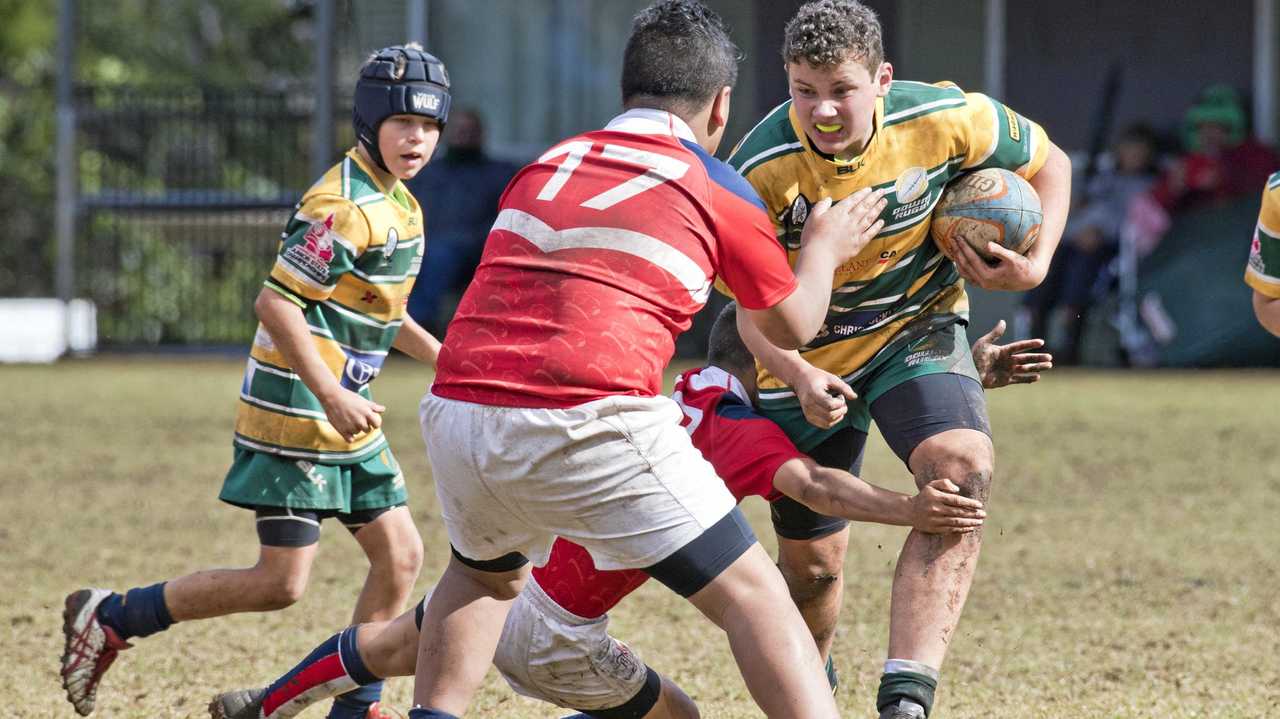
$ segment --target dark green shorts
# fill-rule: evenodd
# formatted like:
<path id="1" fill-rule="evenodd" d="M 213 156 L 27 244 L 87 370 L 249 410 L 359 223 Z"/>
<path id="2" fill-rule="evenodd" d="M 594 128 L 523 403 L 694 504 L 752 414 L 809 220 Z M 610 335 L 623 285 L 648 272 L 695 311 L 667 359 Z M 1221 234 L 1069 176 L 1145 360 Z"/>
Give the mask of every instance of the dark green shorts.
<path id="1" fill-rule="evenodd" d="M 406 503 L 407 495 L 404 477 L 389 447 L 358 464 L 328 465 L 243 449 L 238 447 L 219 496 L 224 501 L 241 507 L 284 507 L 300 509 L 331 510 L 344 513 L 390 507 Z"/>
<path id="2" fill-rule="evenodd" d="M 929 437 L 953 429 L 972 429 L 990 435 L 983 391 L 973 363 L 964 327 L 958 324 L 936 330 L 889 354 L 851 385 L 860 394 L 841 423 L 825 431 L 808 423 L 799 408 L 762 412 L 780 424 L 797 445 L 820 464 L 858 473 L 871 419 L 875 421 L 883 437 L 905 465 L 915 447 Z M 844 519 L 819 514 L 784 496 L 771 505 L 772 521 L 779 536 L 795 540 L 811 540 L 834 533 L 848 524 Z"/>
<path id="3" fill-rule="evenodd" d="M 801 451 L 808 452 L 842 429 L 849 428 L 864 434 L 868 432 L 871 422 L 870 405 L 887 392 L 910 379 L 933 374 L 956 374 L 978 380 L 964 324 L 953 323 L 914 339 L 896 350 L 880 355 L 850 383 L 859 398 L 850 403 L 848 412 L 840 422 L 828 429 L 821 429 L 807 422 L 798 404 L 773 408 L 762 406 L 759 412 L 780 425 Z"/>

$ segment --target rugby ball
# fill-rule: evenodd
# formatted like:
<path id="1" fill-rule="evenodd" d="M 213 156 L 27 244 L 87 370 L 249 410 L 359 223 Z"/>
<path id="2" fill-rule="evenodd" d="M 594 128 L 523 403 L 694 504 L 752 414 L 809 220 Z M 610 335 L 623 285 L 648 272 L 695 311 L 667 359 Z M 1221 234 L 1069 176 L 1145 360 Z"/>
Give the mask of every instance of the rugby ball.
<path id="1" fill-rule="evenodd" d="M 986 249 L 989 242 L 994 242 L 1018 254 L 1025 254 L 1034 244 L 1039 234 L 1043 216 L 1040 200 L 1034 189 L 1025 179 L 1006 169 L 988 168 L 961 174 L 946 185 L 932 216 L 931 233 L 942 252 L 954 260 L 955 243 L 966 242 L 989 264 L 996 260 Z"/>

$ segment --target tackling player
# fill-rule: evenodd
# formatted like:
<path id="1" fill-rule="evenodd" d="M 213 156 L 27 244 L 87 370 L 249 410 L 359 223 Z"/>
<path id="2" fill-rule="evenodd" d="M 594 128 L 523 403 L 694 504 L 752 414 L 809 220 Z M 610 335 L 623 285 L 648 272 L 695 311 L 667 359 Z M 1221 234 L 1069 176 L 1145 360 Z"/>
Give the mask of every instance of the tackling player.
<path id="1" fill-rule="evenodd" d="M 772 500 L 788 495 L 816 510 L 854 520 L 910 525 L 924 532 L 970 532 L 981 523 L 981 503 L 958 495 L 949 480 L 937 480 L 914 497 L 877 488 L 842 470 L 821 467 L 798 451 L 776 425 L 752 411 L 756 363 L 738 336 L 731 304 L 712 326 L 706 367 L 686 371 L 677 380 L 674 398 L 681 407 L 685 429 L 736 498 L 757 495 Z M 604 571 L 597 568 L 584 548 L 562 539 L 555 542 L 547 565 L 536 569 L 507 616 L 494 664 L 517 692 L 597 717 L 696 717 L 692 701 L 668 678 L 661 677 L 607 632 L 608 611 L 649 578 L 639 570 Z M 218 695 L 209 706 L 213 719 L 283 719 L 297 715 L 307 706 L 360 683 L 413 674 L 422 604 L 392 621 L 363 624 L 330 637 L 300 663 L 265 689 L 233 691 Z M 1048 355 L 1022 353 L 1037 346 L 1038 340 L 999 346 L 993 344 L 994 332 L 975 343 L 974 355 L 984 358 L 983 381 L 991 387 L 1034 381 L 1049 362 Z"/>
<path id="2" fill-rule="evenodd" d="M 744 338 L 760 362 L 760 410 L 786 430 L 799 447 L 823 465 L 858 470 L 871 419 L 922 488 L 939 477 L 953 477 L 964 495 L 986 501 L 995 463 L 983 394 L 966 342 L 967 301 L 961 277 L 990 289 L 1025 290 L 1041 282 L 1063 230 L 1069 201 L 1070 162 L 1038 126 L 994 99 L 950 85 L 894 81 L 892 65 L 884 61 L 880 24 L 872 11 L 854 0 L 820 0 L 804 4 L 786 27 L 783 51 L 791 98 L 767 115 L 740 143 L 729 161 L 760 193 L 792 258 L 817 203 L 873 188 L 888 192 L 882 229 L 863 251 L 837 269 L 821 332 L 799 352 L 778 350 L 748 324 L 739 322 Z M 876 702 L 883 718 L 927 716 L 945 653 L 958 621 L 976 566 L 982 532 L 943 537 L 911 532 L 901 552 L 893 586 L 888 658 Z M 954 265 L 929 238 L 930 216 L 945 184 L 962 171 L 1001 166 L 1027 178 L 1041 197 L 1045 219 L 1037 243 L 1025 258 L 993 245 L 998 261 L 989 267 L 967 246 L 959 247 Z M 785 499 L 773 504 L 773 519 L 779 538 L 779 564 L 824 656 L 829 652 L 840 606 L 848 531 L 844 519 L 823 516 Z"/>
<path id="3" fill-rule="evenodd" d="M 220 493 L 222 500 L 254 511 L 261 548 L 257 564 L 251 568 L 206 570 L 121 593 L 85 588 L 66 597 L 61 677 L 69 700 L 82 716 L 92 712 L 100 678 L 131 638 L 150 636 L 176 622 L 287 607 L 303 594 L 317 549 L 321 520 L 336 516 L 352 533 L 371 563 L 353 614 L 355 621 L 389 619 L 398 614 L 412 590 L 421 563 L 422 543 L 406 506 L 405 480 L 380 428 L 383 407 L 374 401 L 369 389 L 391 346 L 434 367 L 440 343 L 405 314 L 405 303 L 419 269 L 424 248 L 423 219 L 418 204 L 400 181 L 415 176 L 429 161 L 450 108 L 449 81 L 443 63 L 414 45 L 383 48 L 362 66 L 356 88 L 353 118 L 358 144 L 305 194 L 283 234 L 275 264 L 254 306 L 260 320 L 241 388 L 234 438 L 235 456 Z M 330 718 L 379 717 L 377 683 L 336 701 Z"/>
<path id="4" fill-rule="evenodd" d="M 816 206 L 793 273 L 754 191 L 728 166 L 711 157 L 723 137 L 739 54 L 717 16 L 696 0 L 661 0 L 637 15 L 624 54 L 621 86 L 625 111 L 603 129 L 566 139 L 519 172 L 506 190 L 474 279 L 461 300 L 440 354 L 438 374 L 422 405 L 421 422 L 444 520 L 454 554 L 426 607 L 415 686 L 415 717 L 450 717 L 465 710 L 491 662 L 506 615 L 528 576 L 527 562 L 544 565 L 556 536 L 581 544 L 601 569 L 642 569 L 685 597 L 725 631 L 751 694 L 767 715 L 778 717 L 835 717 L 818 653 L 778 574 L 725 488 L 679 426 L 679 408 L 659 391 L 677 337 L 703 305 L 717 276 L 736 292 L 745 317 L 781 346 L 798 347 L 809 340 L 820 326 L 833 271 L 879 230 L 880 194 L 869 190 L 839 203 Z"/>
<path id="5" fill-rule="evenodd" d="M 1258 221 L 1252 241 L 1251 250 L 1244 280 L 1253 290 L 1252 300 L 1255 313 L 1261 325 L 1272 334 L 1280 337 L 1280 171 L 1270 176 L 1265 187 Z"/>

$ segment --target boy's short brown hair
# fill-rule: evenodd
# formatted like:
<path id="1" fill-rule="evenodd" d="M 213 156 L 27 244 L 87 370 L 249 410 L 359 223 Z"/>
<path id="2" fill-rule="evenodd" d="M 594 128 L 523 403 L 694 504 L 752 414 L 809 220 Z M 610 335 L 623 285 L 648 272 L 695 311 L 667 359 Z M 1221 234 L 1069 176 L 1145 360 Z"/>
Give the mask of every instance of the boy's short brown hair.
<path id="1" fill-rule="evenodd" d="M 882 31 L 878 18 L 872 10 L 856 0 L 812 0 L 799 8 L 796 14 L 786 25 L 782 53 L 785 63 L 805 62 L 815 67 L 827 67 L 839 64 L 849 59 L 862 61 L 869 71 L 874 73 L 884 59 Z"/>

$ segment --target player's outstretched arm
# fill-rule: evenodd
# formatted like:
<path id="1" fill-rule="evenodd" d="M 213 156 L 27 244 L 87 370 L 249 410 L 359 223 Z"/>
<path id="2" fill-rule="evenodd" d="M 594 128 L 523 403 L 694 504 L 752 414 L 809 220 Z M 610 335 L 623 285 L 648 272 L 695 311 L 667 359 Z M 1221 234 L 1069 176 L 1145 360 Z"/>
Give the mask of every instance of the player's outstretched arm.
<path id="1" fill-rule="evenodd" d="M 775 473 L 774 488 L 816 512 L 853 521 L 873 522 L 913 527 L 927 533 L 961 533 L 973 531 L 981 526 L 986 514 L 980 501 L 960 495 L 958 486 L 947 479 L 938 479 L 928 484 L 915 497 L 874 486 L 846 471 L 821 466 L 808 457 L 789 459 Z"/>
<path id="2" fill-rule="evenodd" d="M 392 344 L 394 348 L 435 369 L 437 359 L 441 345 L 440 341 L 427 331 L 410 316 L 406 314 L 403 323 Z"/>
<path id="3" fill-rule="evenodd" d="M 802 236 L 802 246 L 794 268 L 798 287 L 784 299 L 768 309 L 743 311 L 771 343 L 783 349 L 797 349 L 813 338 L 821 328 L 827 314 L 834 272 L 838 266 L 859 253 L 883 227 L 884 222 L 878 218 L 886 203 L 883 190 L 872 191 L 865 188 L 834 204 L 827 198 L 816 204 L 811 211 Z"/>
<path id="4" fill-rule="evenodd" d="M 812 365 L 795 350 L 784 350 L 770 343 L 750 320 L 739 311 L 736 315 L 736 327 L 747 348 L 770 373 L 795 390 L 806 420 L 817 427 L 824 429 L 832 427 L 847 414 L 848 402 L 858 397 L 851 387 L 837 376 Z"/>
<path id="5" fill-rule="evenodd" d="M 1034 383 L 1040 379 L 1040 373 L 1050 370 L 1052 366 L 1052 354 L 1033 352 L 1044 346 L 1044 341 L 1038 338 L 1019 341 L 1003 345 L 995 344 L 1005 332 L 1006 324 L 1004 320 L 1000 320 L 991 331 L 979 338 L 972 347 L 972 355 L 983 387 L 987 389 L 1003 387 L 1011 384 Z"/>
<path id="6" fill-rule="evenodd" d="M 255 312 L 277 348 L 288 361 L 290 365 L 321 403 L 331 424 L 345 440 L 351 441 L 358 435 L 380 426 L 384 407 L 342 387 L 316 350 L 305 317 L 296 303 L 268 287 L 264 287 L 255 301 Z"/>
<path id="7" fill-rule="evenodd" d="M 1257 319 L 1266 330 L 1275 336 L 1280 337 L 1280 298 L 1272 298 L 1254 290 L 1252 298 L 1253 306 Z"/>

